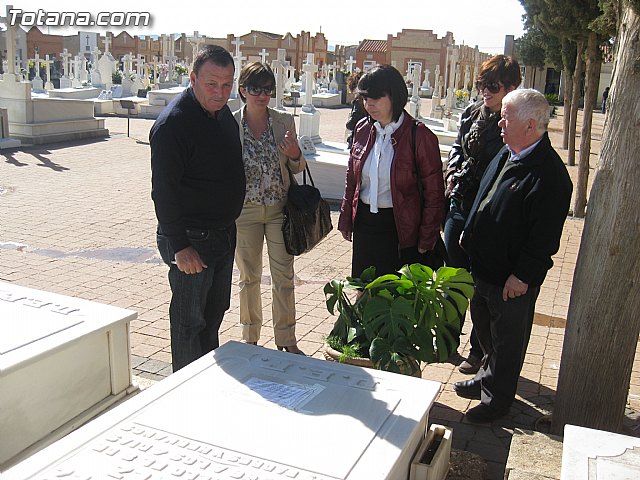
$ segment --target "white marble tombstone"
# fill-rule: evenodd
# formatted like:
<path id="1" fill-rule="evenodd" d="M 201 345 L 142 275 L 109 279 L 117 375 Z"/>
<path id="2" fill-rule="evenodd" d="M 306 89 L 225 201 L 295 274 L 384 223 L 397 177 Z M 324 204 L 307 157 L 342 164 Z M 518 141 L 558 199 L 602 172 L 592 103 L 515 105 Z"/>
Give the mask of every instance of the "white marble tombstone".
<path id="1" fill-rule="evenodd" d="M 347 69 L 349 73 L 350 74 L 354 72 L 354 65 L 356 62 L 351 55 L 348 60 L 345 62 L 347 65 Z"/>
<path id="2" fill-rule="evenodd" d="M 105 478 L 247 479 L 344 480 L 378 479 L 405 480 L 409 477 L 411 459 L 425 435 L 429 411 L 440 388 L 440 383 L 408 376 L 299 356 L 232 341 L 225 344 L 53 445 L 4 473 L 3 480 L 26 480 L 38 478 Z"/>
<path id="3" fill-rule="evenodd" d="M 73 66 L 72 87 L 77 88 L 82 88 L 82 83 L 80 79 L 81 73 L 81 68 L 82 62 L 80 57 L 81 56 L 77 55 L 74 57 Z"/>
<path id="4" fill-rule="evenodd" d="M 198 31 L 194 31 L 194 36 L 188 39 L 188 40 L 192 48 L 192 60 L 190 64 L 189 73 L 193 70 L 193 66 L 197 55 L 200 49 L 200 45 L 204 42 L 204 38 L 200 35 Z"/>
<path id="5" fill-rule="evenodd" d="M 236 36 L 234 41 L 230 42 L 235 46 L 235 55 L 233 56 L 235 68 L 234 77 L 234 82 L 230 98 L 234 99 L 238 99 L 238 80 L 242 66 L 242 61 L 247 59 L 243 57 L 240 48 L 245 42 L 240 40 L 240 37 Z"/>
<path id="6" fill-rule="evenodd" d="M 122 79 L 122 96 L 127 97 L 131 95 L 133 87 L 133 83 L 131 79 L 133 57 L 131 52 L 122 57 L 123 66 Z"/>
<path id="7" fill-rule="evenodd" d="M 117 63 L 113 57 L 110 52 L 105 52 L 101 57 L 98 62 L 97 68 L 100 73 L 101 79 L 107 90 L 111 90 L 113 82 L 112 74 L 116 71 L 116 65 Z"/>
<path id="8" fill-rule="evenodd" d="M 70 67 L 71 69 L 70 61 L 71 55 L 66 48 L 65 48 L 61 54 L 62 59 L 62 63 L 63 75 L 60 79 L 60 88 L 71 88 L 71 82 Z"/>
<path id="9" fill-rule="evenodd" d="M 79 79 L 81 83 L 85 83 L 85 84 L 89 82 L 89 78 L 87 66 L 87 58 L 81 53 L 79 53 L 80 64 L 79 67 Z"/>
<path id="10" fill-rule="evenodd" d="M 131 376 L 129 350 L 129 322 L 137 317 L 135 312 L 84 300 L 18 286 L 14 284 L 0 282 L 0 406 L 0 430 L 3 438 L 11 438 L 10 442 L 0 440 L 0 470 L 71 431 L 125 396 L 131 388 Z"/>
<path id="11" fill-rule="evenodd" d="M 640 438 L 613 433 L 571 425 L 565 425 L 564 434 L 561 473 L 560 480 L 637 480 L 640 476 Z"/>
<path id="12" fill-rule="evenodd" d="M 38 52 L 35 52 L 34 60 L 35 70 L 35 75 L 32 81 L 32 87 L 33 91 L 38 92 L 44 92 L 44 82 L 40 75 L 40 67 L 41 63 Z"/>
<path id="13" fill-rule="evenodd" d="M 49 55 L 45 55 L 45 60 L 41 60 L 41 63 L 45 65 L 45 82 L 44 89 L 47 91 L 55 89 L 53 84 L 50 80 L 51 76 L 51 67 L 54 62 L 54 61 L 49 59 Z"/>
<path id="14" fill-rule="evenodd" d="M 420 81 L 422 74 L 422 66 L 419 64 L 413 64 L 413 70 L 411 74 L 412 88 L 412 95 L 410 99 L 409 112 L 414 118 L 418 119 L 420 116 L 420 105 L 421 101 L 419 95 Z"/>
<path id="15" fill-rule="evenodd" d="M 306 63 L 302 66 L 305 77 L 304 103 L 300 115 L 300 136 L 307 136 L 311 138 L 314 143 L 321 143 L 321 138 L 319 133 L 320 113 L 313 105 L 313 85 L 315 82 L 314 75 L 318 70 L 318 66 L 314 64 L 314 53 L 307 53 Z"/>
<path id="16" fill-rule="evenodd" d="M 441 100 L 440 91 L 440 87 L 441 83 L 440 78 L 440 66 L 438 63 L 435 68 L 434 81 L 434 87 L 431 102 L 431 110 L 429 116 L 432 118 L 442 118 Z"/>
<path id="17" fill-rule="evenodd" d="M 285 86 L 286 64 L 285 57 L 286 53 L 286 49 L 277 49 L 277 58 L 272 63 L 272 67 L 276 81 L 275 92 L 276 90 L 275 108 L 279 110 L 285 110 L 283 103 L 283 95 Z"/>

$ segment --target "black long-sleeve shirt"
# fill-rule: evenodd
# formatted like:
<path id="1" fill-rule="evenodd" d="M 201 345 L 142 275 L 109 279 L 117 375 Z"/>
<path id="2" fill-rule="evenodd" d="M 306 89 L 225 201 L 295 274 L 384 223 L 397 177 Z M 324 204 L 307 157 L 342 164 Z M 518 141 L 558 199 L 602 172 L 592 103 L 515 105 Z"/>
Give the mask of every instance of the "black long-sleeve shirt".
<path id="1" fill-rule="evenodd" d="M 160 230 L 167 237 L 175 253 L 191 245 L 185 231 L 189 227 L 204 229 L 227 227 L 233 224 L 242 210 L 246 187 L 241 145 L 239 137 L 238 126 L 228 106 L 211 115 L 198 104 L 192 89 L 188 88 L 163 111 L 154 124 L 150 132 L 152 183 L 151 195 L 154 202 Z"/>

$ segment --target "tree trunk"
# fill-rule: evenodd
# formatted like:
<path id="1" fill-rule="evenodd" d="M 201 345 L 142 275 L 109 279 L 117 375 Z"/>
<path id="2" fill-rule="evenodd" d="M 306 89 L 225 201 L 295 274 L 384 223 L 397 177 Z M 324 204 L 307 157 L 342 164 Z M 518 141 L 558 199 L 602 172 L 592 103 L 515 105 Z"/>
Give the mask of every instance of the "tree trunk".
<path id="1" fill-rule="evenodd" d="M 635 99 L 640 89 L 640 18 L 629 2 L 624 2 L 622 21 L 618 32 L 616 62 L 610 94 L 600 157 L 593 186 L 573 282 L 552 424 L 552 433 L 562 434 L 565 423 L 616 432 L 621 429 L 640 328 L 640 296 L 637 291 L 640 284 L 640 210 L 636 207 L 640 194 L 640 171 L 635 153 L 640 152 L 640 110 L 636 108 Z"/>
<path id="2" fill-rule="evenodd" d="M 576 131 L 578 107 L 579 107 L 580 91 L 583 69 L 583 61 L 582 59 L 584 47 L 584 40 L 581 39 L 577 41 L 577 53 L 575 71 L 573 79 L 573 88 L 570 123 L 569 128 L 568 165 L 573 167 L 575 164 L 575 151 Z"/>
<path id="3" fill-rule="evenodd" d="M 578 174 L 574 204 L 573 215 L 579 218 L 584 218 L 587 204 L 587 191 L 590 163 L 591 133 L 593 113 L 597 95 L 601 65 L 601 57 L 596 33 L 591 31 L 588 38 L 585 95 L 582 126 Z"/>
<path id="4" fill-rule="evenodd" d="M 568 45 L 569 41 L 567 38 L 563 38 L 562 43 L 563 72 L 564 80 L 564 99 L 563 136 L 562 149 L 567 150 L 569 142 L 570 119 L 570 115 L 572 103 L 573 85 L 573 72 L 570 66 L 570 60 L 568 57 L 568 53 L 570 49 Z"/>
<path id="5" fill-rule="evenodd" d="M 573 72 L 566 68 L 564 71 L 565 80 L 565 84 L 563 128 L 563 136 L 562 149 L 567 150 L 569 143 L 570 123 L 572 103 L 573 81 Z"/>

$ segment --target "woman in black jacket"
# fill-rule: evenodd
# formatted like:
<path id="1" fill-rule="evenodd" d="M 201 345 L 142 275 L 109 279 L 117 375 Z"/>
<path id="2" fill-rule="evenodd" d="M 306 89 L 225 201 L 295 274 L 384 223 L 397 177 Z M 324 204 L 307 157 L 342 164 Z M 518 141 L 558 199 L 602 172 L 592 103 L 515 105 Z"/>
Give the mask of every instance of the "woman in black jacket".
<path id="1" fill-rule="evenodd" d="M 349 134 L 346 141 L 349 149 L 351 149 L 353 141 L 353 133 L 358 122 L 363 118 L 367 116 L 367 113 L 364 107 L 361 97 L 357 94 L 351 103 L 352 107 L 346 124 L 346 128 L 349 132 Z M 347 85 L 351 93 L 356 92 L 358 83 L 362 75 L 362 72 L 358 72 L 351 75 L 348 80 Z"/>
<path id="2" fill-rule="evenodd" d="M 466 108 L 461 117 L 461 127 L 457 139 L 450 152 L 447 170 L 445 174 L 446 194 L 449 201 L 449 210 L 444 223 L 444 240 L 450 266 L 470 269 L 469 259 L 458 243 L 471 207 L 477 194 L 481 178 L 489 163 L 504 146 L 501 136 L 501 130 L 498 126 L 503 96 L 518 87 L 521 81 L 520 69 L 517 61 L 508 56 L 497 55 L 482 63 L 476 82 L 476 87 L 482 99 Z M 483 352 L 473 331 L 471 337 L 471 349 L 468 359 L 460 365 L 459 370 L 463 373 L 471 374 L 477 372 L 480 366 Z"/>

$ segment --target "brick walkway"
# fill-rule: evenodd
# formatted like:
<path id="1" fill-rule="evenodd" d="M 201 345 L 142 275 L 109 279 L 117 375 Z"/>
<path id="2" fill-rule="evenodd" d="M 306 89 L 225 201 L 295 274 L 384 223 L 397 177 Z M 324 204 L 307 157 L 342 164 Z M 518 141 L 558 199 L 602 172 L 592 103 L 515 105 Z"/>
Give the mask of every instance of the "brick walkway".
<path id="1" fill-rule="evenodd" d="M 141 379 L 158 380 L 170 374 L 170 350 L 168 312 L 169 291 L 166 266 L 161 263 L 155 248 L 155 217 L 150 195 L 149 148 L 147 138 L 152 121 L 136 119 L 131 120 L 131 139 L 126 136 L 126 119 L 108 118 L 106 124 L 111 133 L 110 138 L 90 143 L 56 144 L 0 153 L 0 280 L 136 310 L 139 318 L 130 325 L 134 374 Z M 458 372 L 454 363 L 424 366 L 423 377 L 443 382 L 443 387 L 431 414 L 430 421 L 454 427 L 454 447 L 478 453 L 488 461 L 489 478 L 502 478 L 514 427 L 533 429 L 538 419 L 550 412 L 555 393 L 572 278 L 584 221 L 569 218 L 566 223 L 561 246 L 538 299 L 536 319 L 522 374 L 516 403 L 506 418 L 488 427 L 470 425 L 463 421 L 464 412 L 476 402 L 458 398 L 452 390 L 453 382 L 467 378 Z M 296 258 L 296 302 L 298 314 L 297 333 L 301 350 L 322 359 L 321 347 L 335 320 L 326 311 L 322 289 L 327 280 L 347 275 L 350 270 L 350 245 L 334 230 L 324 242 L 309 254 Z M 343 141 L 347 109 L 322 110 L 321 135 L 326 140 Z M 234 274 L 231 308 L 221 327 L 221 342 L 240 339 L 236 270 Z M 271 327 L 269 275 L 265 267 L 262 284 L 265 326 L 260 344 L 275 349 Z M 629 403 L 636 411 L 640 410 L 640 363 L 638 359 L 634 365 Z M 596 114 L 593 148 L 597 148 L 603 120 Z M 468 350 L 468 336 L 464 334 L 461 354 Z M 557 133 L 561 120 L 553 120 L 552 129 Z M 337 212 L 333 212 L 334 226 L 337 222 Z"/>

